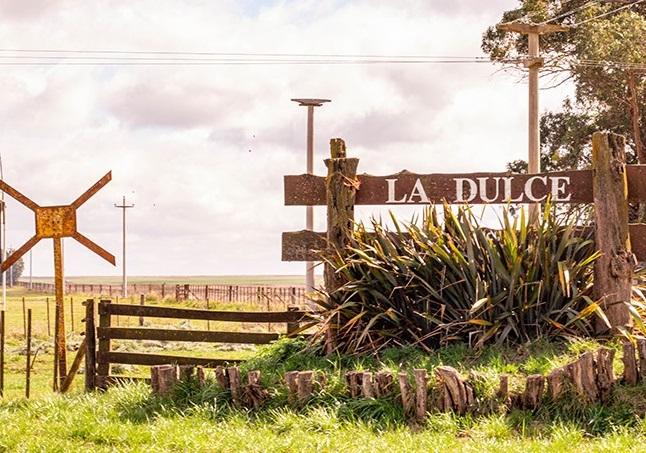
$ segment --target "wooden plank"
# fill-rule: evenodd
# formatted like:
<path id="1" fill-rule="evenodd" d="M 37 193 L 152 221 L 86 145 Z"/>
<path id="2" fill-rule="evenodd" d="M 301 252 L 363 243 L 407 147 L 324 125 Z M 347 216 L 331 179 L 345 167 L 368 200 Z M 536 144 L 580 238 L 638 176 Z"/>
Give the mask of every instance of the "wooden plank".
<path id="1" fill-rule="evenodd" d="M 182 330 L 139 328 L 113 327 L 98 327 L 97 332 L 99 340 L 106 339 L 138 340 L 175 341 L 200 342 L 223 343 L 258 344 L 267 344 L 278 339 L 280 335 L 276 333 L 257 333 L 235 332 L 202 331 L 198 330 Z"/>
<path id="2" fill-rule="evenodd" d="M 295 322 L 305 320 L 309 313 L 305 311 L 255 312 L 219 311 L 151 306 L 146 306 L 127 304 L 112 304 L 106 308 L 113 315 L 131 316 L 186 319 L 229 322 L 242 322 L 265 323 L 271 322 L 280 323 Z"/>
<path id="3" fill-rule="evenodd" d="M 142 382 L 150 385 L 151 379 L 149 378 L 129 376 L 115 375 L 111 375 L 107 376 L 97 376 L 96 384 L 98 388 L 105 389 L 111 385 L 125 383 L 135 383 Z"/>
<path id="4" fill-rule="evenodd" d="M 168 364 L 187 365 L 202 366 L 208 368 L 214 368 L 217 366 L 233 363 L 239 363 L 243 360 L 237 359 L 226 359 L 203 358 L 183 356 L 138 353 L 118 352 L 109 352 L 102 358 L 111 363 L 150 366 Z"/>
<path id="5" fill-rule="evenodd" d="M 535 174 L 536 175 L 501 173 L 428 174 L 416 174 L 405 171 L 388 176 L 358 175 L 359 185 L 355 201 L 355 205 L 398 205 L 438 203 L 446 201 L 455 204 L 469 203 L 474 204 L 505 203 L 509 201 L 524 203 L 543 201 L 551 192 L 553 203 L 592 203 L 592 172 L 588 170 L 577 170 Z M 285 205 L 326 205 L 325 178 L 311 175 L 289 175 L 284 177 Z M 646 172 L 643 168 L 631 169 L 634 174 L 636 183 L 633 189 L 636 195 L 646 198 L 645 189 L 638 187 L 638 178 Z"/>
<path id="6" fill-rule="evenodd" d="M 593 203 L 592 172 L 588 170 L 578 170 L 526 175 L 513 175 L 509 173 L 423 174 L 416 174 L 405 171 L 400 173 L 386 176 L 358 175 L 359 187 L 356 197 L 355 205 L 422 204 L 447 202 L 459 204 L 465 203 L 469 197 L 471 187 L 475 184 L 478 194 L 469 204 L 505 203 L 507 198 L 512 198 L 519 203 L 527 203 L 535 200 L 528 198 L 525 189 L 530 178 L 535 177 L 530 184 L 534 198 L 542 198 L 554 189 L 558 196 L 552 196 L 555 203 Z M 325 177 L 310 175 L 289 175 L 284 177 L 285 206 L 326 205 Z M 630 165 L 626 167 L 628 183 L 628 201 L 633 202 L 646 201 L 646 185 L 642 183 L 646 178 L 646 165 Z M 425 196 L 411 196 L 419 178 Z M 466 189 L 458 196 L 457 186 Z M 389 195 L 389 184 L 395 190 Z M 548 178 L 546 185 L 540 178 Z M 481 183 L 486 190 L 484 198 Z M 572 196 L 564 202 L 567 194 Z M 482 183 L 479 178 L 487 178 Z M 471 180 L 471 183 L 461 180 Z M 495 178 L 499 178 L 496 185 Z M 563 178 L 570 178 L 569 182 Z"/>

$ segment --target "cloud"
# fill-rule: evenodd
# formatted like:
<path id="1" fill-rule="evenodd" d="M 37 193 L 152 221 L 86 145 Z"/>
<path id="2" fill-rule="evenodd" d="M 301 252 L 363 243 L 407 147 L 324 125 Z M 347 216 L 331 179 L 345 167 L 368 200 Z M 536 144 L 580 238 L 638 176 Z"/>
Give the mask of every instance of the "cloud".
<path id="1" fill-rule="evenodd" d="M 360 158 L 359 171 L 387 175 L 405 168 L 417 172 L 500 170 L 508 159 L 523 157 L 526 146 L 524 87 L 487 65 L 369 65 L 89 66 L 5 67 L 0 77 L 2 91 L 0 148 L 8 182 L 43 204 L 68 203 L 111 168 L 115 179 L 79 211 L 79 223 L 84 233 L 118 256 L 121 248 L 121 212 L 113 206 L 125 194 L 137 207 L 128 211 L 129 269 L 134 274 L 301 273 L 303 264 L 280 262 L 280 232 L 303 228 L 304 208 L 283 206 L 283 175 L 304 172 L 306 110 L 290 101 L 291 97 L 325 97 L 333 100 L 315 112 L 315 173 L 324 174 L 329 138 L 344 137 L 352 155 Z M 516 2 L 444 1 L 247 1 L 189 2 L 178 0 L 100 0 L 41 2 L 0 2 L 4 25 L 0 32 L 4 47 L 235 52 L 478 55 L 481 32 Z M 116 274 L 120 272 L 67 240 L 67 274 Z M 33 230 L 33 215 L 10 203 L 8 225 L 12 246 L 27 238 Z M 43 243 L 34 251 L 34 273 L 52 274 L 51 246 Z M 324 209 L 316 208 L 316 228 L 325 229 Z M 364 208 L 357 210 L 360 219 L 386 210 Z M 561 98 L 547 96 L 544 106 L 557 105 Z M 41 4 L 37 12 L 26 4 Z M 412 211 L 396 208 L 406 216 Z"/>

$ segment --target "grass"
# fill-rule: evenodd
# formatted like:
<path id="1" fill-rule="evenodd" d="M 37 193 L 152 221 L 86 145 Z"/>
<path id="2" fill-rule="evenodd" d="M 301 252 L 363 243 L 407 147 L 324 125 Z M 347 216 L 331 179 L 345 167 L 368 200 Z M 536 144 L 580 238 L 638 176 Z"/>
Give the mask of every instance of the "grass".
<path id="1" fill-rule="evenodd" d="M 112 389 L 104 394 L 53 397 L 35 401 L 0 404 L 0 451 L 144 451 L 150 449 L 157 451 L 242 451 L 248 452 L 343 451 L 361 452 L 428 451 L 504 452 L 509 451 L 541 452 L 546 451 L 580 452 L 623 451 L 646 451 L 646 426 L 642 423 L 630 429 L 619 427 L 603 436 L 591 437 L 579 426 L 561 420 L 535 427 L 530 423 L 523 424 L 523 414 L 462 419 L 446 415 L 432 415 L 424 426 L 413 429 L 405 425 L 380 426 L 370 422 L 345 418 L 334 408 L 312 407 L 299 414 L 288 409 L 267 411 L 257 416 L 231 410 L 215 401 L 181 409 L 165 406 L 163 401 L 151 399 L 147 387 L 131 385 Z"/>
<path id="2" fill-rule="evenodd" d="M 243 374 L 255 368 L 261 370 L 263 383 L 273 397 L 260 411 L 250 412 L 230 407 L 228 394 L 220 390 L 210 375 L 206 388 L 197 389 L 190 385 L 180 387 L 171 399 L 153 397 L 146 385 L 132 384 L 111 388 L 107 393 L 83 394 L 80 390 L 81 378 L 70 394 L 63 396 L 49 392 L 52 359 L 50 350 L 39 354 L 35 367 L 30 401 L 21 397 L 24 387 L 24 356 L 19 353 L 23 345 L 21 292 L 12 292 L 9 299 L 6 398 L 0 401 L 0 451 L 168 451 L 427 451 L 565 451 L 579 452 L 610 451 L 646 451 L 646 384 L 630 388 L 619 385 L 610 404 L 583 406 L 573 397 L 557 403 L 546 401 L 536 413 L 517 411 L 506 414 L 496 405 L 495 392 L 500 374 L 512 374 L 512 387 L 519 388 L 524 374 L 545 373 L 572 360 L 583 352 L 596 349 L 600 344 L 592 339 L 557 343 L 539 342 L 518 347 L 490 347 L 474 350 L 463 344 L 457 344 L 428 353 L 412 348 L 388 349 L 378 356 L 349 357 L 345 356 L 322 357 L 303 349 L 304 340 L 283 340 L 255 351 L 183 350 L 181 354 L 245 354 L 250 359 L 240 367 Z M 425 368 L 431 370 L 439 364 L 454 366 L 465 375 L 472 370 L 478 398 L 476 413 L 463 417 L 431 412 L 424 424 L 410 425 L 404 418 L 396 396 L 376 400 L 350 399 L 345 393 L 343 377 L 346 370 L 363 369 L 374 371 Z M 328 377 L 327 385 L 318 388 L 311 402 L 301 411 L 288 408 L 282 377 L 286 371 L 312 369 Z M 40 295 L 25 300 L 34 310 L 34 325 L 37 341 L 48 344 L 45 306 Z M 75 309 L 75 322 L 80 323 L 82 311 L 80 304 Z M 617 356 L 614 370 L 619 374 L 623 366 Z M 224 307 L 231 309 L 252 309 L 237 305 Z M 170 345 L 168 352 L 174 352 L 180 345 Z M 607 346 L 619 348 L 620 344 L 610 342 Z M 135 348 L 153 348 L 136 343 Z M 69 340 L 80 340 L 80 336 L 72 335 Z M 122 324 L 136 321 L 121 319 Z M 155 319 L 155 323 L 173 322 Z M 69 320 L 69 299 L 66 314 Z"/>

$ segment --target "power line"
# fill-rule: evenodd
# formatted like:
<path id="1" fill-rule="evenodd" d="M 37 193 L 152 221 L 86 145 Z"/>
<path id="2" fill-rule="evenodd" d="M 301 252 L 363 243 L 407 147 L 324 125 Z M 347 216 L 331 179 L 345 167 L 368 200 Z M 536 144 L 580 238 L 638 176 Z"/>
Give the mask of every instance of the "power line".
<path id="1" fill-rule="evenodd" d="M 646 0 L 637 0 L 631 3 L 599 15 L 593 17 L 572 25 L 573 27 L 577 27 L 586 23 L 599 19 L 603 18 L 615 13 L 632 7 L 642 3 Z"/>
<path id="2" fill-rule="evenodd" d="M 593 1 L 589 1 L 582 5 L 578 7 L 559 15 L 540 23 L 540 24 L 537 25 L 544 25 L 565 17 L 569 16 L 590 6 L 594 3 L 595 3 L 595 0 L 591 0 Z"/>
<path id="3" fill-rule="evenodd" d="M 101 50 L 79 49 L 21 49 L 1 48 L 0 52 L 29 53 L 44 53 L 49 54 L 53 53 L 66 54 L 106 54 L 141 55 L 204 56 L 235 57 L 270 57 L 313 58 L 369 58 L 392 59 L 488 59 L 488 57 L 482 56 L 461 56 L 439 55 L 431 55 L 425 54 L 421 55 L 409 54 L 405 55 L 373 54 L 353 54 L 331 53 L 271 53 L 249 52 L 215 52 L 179 51 L 138 51 L 105 49 Z"/>

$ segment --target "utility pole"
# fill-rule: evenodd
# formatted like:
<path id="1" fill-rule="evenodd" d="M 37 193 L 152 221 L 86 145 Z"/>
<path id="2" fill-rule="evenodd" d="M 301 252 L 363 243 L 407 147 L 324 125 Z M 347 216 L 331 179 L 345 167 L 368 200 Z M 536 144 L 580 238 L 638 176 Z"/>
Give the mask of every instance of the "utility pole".
<path id="1" fill-rule="evenodd" d="M 497 28 L 507 32 L 513 32 L 523 34 L 528 36 L 528 58 L 525 64 L 529 70 L 528 113 L 528 173 L 532 174 L 540 173 L 540 131 L 539 108 L 539 71 L 545 61 L 540 56 L 539 36 L 553 33 L 569 31 L 569 27 L 561 25 L 549 24 L 531 24 L 515 22 L 499 24 Z M 530 207 L 530 217 L 533 217 L 540 212 L 539 205 L 533 203 Z"/>
<path id="2" fill-rule="evenodd" d="M 29 259 L 29 290 L 31 291 L 33 288 L 32 277 L 33 279 L 33 250 L 30 250 Z"/>
<path id="3" fill-rule="evenodd" d="M 126 197 L 123 195 L 122 204 L 120 205 L 115 204 L 114 207 L 122 209 L 122 272 L 123 270 L 122 279 L 122 297 L 126 298 L 128 294 L 127 285 L 126 258 L 126 210 L 135 206 L 134 204 L 128 205 L 126 203 Z"/>
<path id="4" fill-rule="evenodd" d="M 313 174 L 313 129 L 314 107 L 322 106 L 323 104 L 332 101 L 327 99 L 318 99 L 298 98 L 290 100 L 297 103 L 301 106 L 307 106 L 307 153 L 306 174 Z M 314 263 L 308 261 L 306 264 L 306 271 L 305 280 L 306 292 L 312 292 L 315 290 L 314 267 Z M 313 231 L 313 206 L 306 206 L 306 230 Z"/>
<path id="5" fill-rule="evenodd" d="M 0 197 L 0 265 L 5 261 L 7 256 L 6 251 L 6 212 L 5 193 L 2 189 Z M 2 302 L 3 310 L 7 311 L 6 284 L 6 273 L 2 272 L 1 278 L 2 286 Z M 0 180 L 4 181 L 3 166 L 1 155 L 0 156 Z"/>

